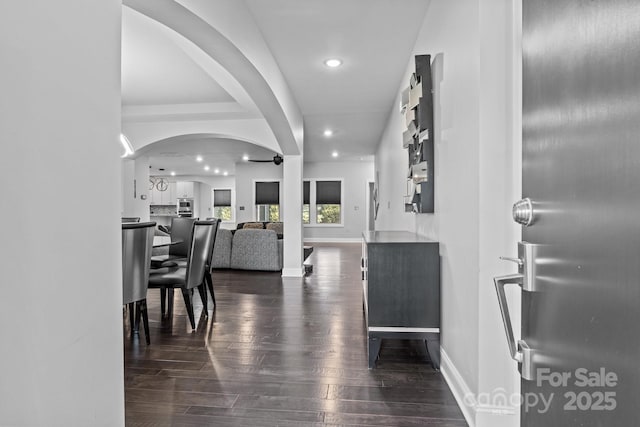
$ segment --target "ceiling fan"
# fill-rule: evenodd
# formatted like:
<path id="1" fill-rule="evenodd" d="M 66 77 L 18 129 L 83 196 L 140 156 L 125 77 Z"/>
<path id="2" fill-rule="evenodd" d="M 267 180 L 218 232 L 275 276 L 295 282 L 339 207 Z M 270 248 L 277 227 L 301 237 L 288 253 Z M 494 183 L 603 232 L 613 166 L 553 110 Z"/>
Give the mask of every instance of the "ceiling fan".
<path id="1" fill-rule="evenodd" d="M 275 165 L 279 165 L 283 163 L 283 157 L 278 154 L 277 154 L 270 160 L 253 160 L 249 159 L 248 161 L 253 162 L 264 162 L 268 163 L 271 162 L 275 164 Z"/>

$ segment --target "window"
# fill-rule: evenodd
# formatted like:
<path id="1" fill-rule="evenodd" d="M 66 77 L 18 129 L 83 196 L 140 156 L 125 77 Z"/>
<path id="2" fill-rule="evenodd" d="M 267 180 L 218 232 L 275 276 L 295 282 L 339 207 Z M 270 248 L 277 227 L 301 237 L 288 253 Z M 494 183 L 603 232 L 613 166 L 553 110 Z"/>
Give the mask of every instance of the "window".
<path id="1" fill-rule="evenodd" d="M 318 180 L 312 179 L 307 181 L 303 181 L 303 199 L 302 220 L 303 224 L 310 226 L 339 226 L 343 224 L 342 195 L 342 180 Z"/>
<path id="2" fill-rule="evenodd" d="M 275 181 L 276 182 L 255 182 L 255 189 L 256 221 L 280 221 L 279 206 L 279 182 Z"/>
<path id="3" fill-rule="evenodd" d="M 316 181 L 316 223 L 321 224 L 341 224 L 341 181 Z"/>
<path id="4" fill-rule="evenodd" d="M 231 189 L 214 189 L 213 216 L 222 220 L 223 221 L 233 221 L 233 212 L 231 200 Z"/>
<path id="5" fill-rule="evenodd" d="M 303 181 L 303 203 L 302 220 L 303 224 L 310 224 L 310 181 Z"/>

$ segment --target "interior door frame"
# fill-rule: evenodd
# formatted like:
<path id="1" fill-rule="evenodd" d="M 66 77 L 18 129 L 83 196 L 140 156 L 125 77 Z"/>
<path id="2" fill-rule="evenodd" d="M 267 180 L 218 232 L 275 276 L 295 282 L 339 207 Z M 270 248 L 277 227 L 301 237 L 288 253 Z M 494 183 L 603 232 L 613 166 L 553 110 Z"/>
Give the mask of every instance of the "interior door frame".
<path id="1" fill-rule="evenodd" d="M 512 114 L 511 123 L 512 157 L 511 161 L 512 169 L 512 180 L 514 193 L 522 197 L 522 183 L 523 179 L 522 172 L 523 140 L 522 136 L 523 112 L 523 49 L 522 45 L 523 35 L 523 0 L 512 0 L 512 21 L 511 56 L 512 60 L 511 69 L 511 94 Z M 511 317 L 516 339 L 521 339 L 521 292 L 513 290 L 507 294 L 510 306 L 514 308 Z M 521 395 L 521 378 L 519 374 L 514 377 L 513 390 Z M 521 421 L 520 407 L 516 407 L 515 418 L 520 427 Z M 522 230 L 517 238 L 522 241 Z M 517 365 L 513 365 L 514 370 Z"/>

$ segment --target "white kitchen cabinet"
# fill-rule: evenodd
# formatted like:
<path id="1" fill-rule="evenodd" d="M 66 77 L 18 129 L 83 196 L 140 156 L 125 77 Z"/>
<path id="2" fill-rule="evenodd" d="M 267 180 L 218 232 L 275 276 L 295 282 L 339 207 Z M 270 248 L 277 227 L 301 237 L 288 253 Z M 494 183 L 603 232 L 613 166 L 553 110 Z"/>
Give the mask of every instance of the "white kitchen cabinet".
<path id="1" fill-rule="evenodd" d="M 165 205 L 176 205 L 176 198 L 175 194 L 176 188 L 176 182 L 167 182 L 167 187 L 165 191 L 158 191 L 160 198 L 160 203 L 158 204 Z"/>
<path id="2" fill-rule="evenodd" d="M 148 190 L 149 198 L 150 205 L 175 205 L 177 197 L 176 192 L 176 182 L 170 182 L 165 179 L 167 186 L 165 191 L 160 191 L 157 186 L 157 185 L 153 187 L 153 189 Z"/>
<path id="3" fill-rule="evenodd" d="M 154 187 L 153 189 L 148 190 L 148 197 L 150 205 L 155 205 L 159 203 L 159 201 L 156 201 L 157 196 L 157 192 Z"/>
<path id="4" fill-rule="evenodd" d="M 155 201 L 155 182 L 153 177 L 150 177 L 146 187 L 148 200 L 150 205 L 152 205 L 156 204 Z"/>
<path id="5" fill-rule="evenodd" d="M 176 198 L 194 198 L 194 182 L 177 181 L 176 186 Z"/>
<path id="6" fill-rule="evenodd" d="M 170 205 L 176 204 L 177 194 L 176 196 L 177 188 L 177 183 L 175 182 L 169 182 L 169 186 L 167 191 L 164 193 L 168 193 L 166 195 L 167 204 L 171 204 Z"/>

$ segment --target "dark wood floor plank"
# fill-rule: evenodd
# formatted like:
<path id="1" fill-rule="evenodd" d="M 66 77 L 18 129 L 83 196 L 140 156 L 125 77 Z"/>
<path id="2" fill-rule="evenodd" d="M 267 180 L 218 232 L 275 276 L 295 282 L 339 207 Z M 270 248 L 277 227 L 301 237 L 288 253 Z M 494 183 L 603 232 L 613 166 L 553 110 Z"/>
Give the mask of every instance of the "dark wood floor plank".
<path id="1" fill-rule="evenodd" d="M 186 378 L 159 376 L 149 376 L 139 375 L 128 379 L 126 385 L 128 389 L 140 389 L 186 391 L 209 393 L 237 394 L 271 396 L 293 396 L 326 399 L 328 394 L 329 385 L 321 385 L 298 383 L 286 383 L 242 381 L 223 381 L 216 379 Z"/>
<path id="2" fill-rule="evenodd" d="M 232 407 L 238 398 L 237 394 L 206 393 L 202 392 L 187 392 L 167 390 L 137 389 L 127 389 L 125 393 L 125 402 L 152 403 L 184 406 L 185 405 L 193 405 L 219 407 L 228 408 Z"/>
<path id="3" fill-rule="evenodd" d="M 234 404 L 234 408 L 271 409 L 286 411 L 322 411 L 330 413 L 383 415 L 388 416 L 403 416 L 410 415 L 416 417 L 426 418 L 449 419 L 457 420 L 461 418 L 458 407 L 454 405 L 436 404 L 421 404 L 386 402 L 356 401 L 302 398 L 292 397 L 255 396 L 240 395 Z"/>
<path id="4" fill-rule="evenodd" d="M 126 406 L 126 415 L 137 413 L 136 414 L 144 413 L 149 414 L 165 415 L 167 416 L 185 414 L 190 407 L 190 405 L 180 405 L 168 404 L 165 402 L 151 402 L 153 403 L 146 402 L 144 403 L 132 401 L 127 401 Z"/>
<path id="5" fill-rule="evenodd" d="M 235 408 L 230 409 L 192 406 L 187 410 L 187 414 L 191 415 L 224 416 L 238 418 L 250 418 L 264 420 L 268 419 L 276 421 L 285 420 L 290 421 L 313 422 L 324 422 L 324 413 L 320 411 L 300 411 L 288 410 L 266 409 L 240 408 Z"/>
<path id="6" fill-rule="evenodd" d="M 139 336 L 129 337 L 127 321 L 124 328 L 126 425 L 139 427 L 158 426 L 248 426 L 252 427 L 369 426 L 407 426 L 462 427 L 467 425 L 441 374 L 433 370 L 423 341 L 384 340 L 376 370 L 368 370 L 366 337 L 363 318 L 360 273 L 361 246 L 357 244 L 315 244 L 310 260 L 314 265 L 314 272 L 306 278 L 283 280 L 279 272 L 259 272 L 220 270 L 213 273 L 217 304 L 216 308 L 209 302 L 208 317 L 204 315 L 200 298 L 194 298 L 197 329 L 191 330 L 181 294 L 175 296 L 173 316 L 163 320 L 160 315 L 159 291 L 150 290 L 148 296 L 151 345 L 146 346 Z"/>
<path id="7" fill-rule="evenodd" d="M 398 416 L 375 415 L 365 414 L 355 414 L 327 413 L 325 416 L 325 423 L 333 425 L 346 425 L 351 426 L 355 425 L 366 426 L 383 426 L 387 427 L 392 426 L 415 427 L 468 427 L 467 423 L 463 420 L 450 420 L 433 418 Z"/>
<path id="8" fill-rule="evenodd" d="M 387 387 L 366 387 L 358 386 L 330 385 L 327 399 L 371 401 L 405 403 L 422 403 L 439 404 L 456 405 L 455 399 L 451 392 L 447 389 L 442 389 Z"/>

